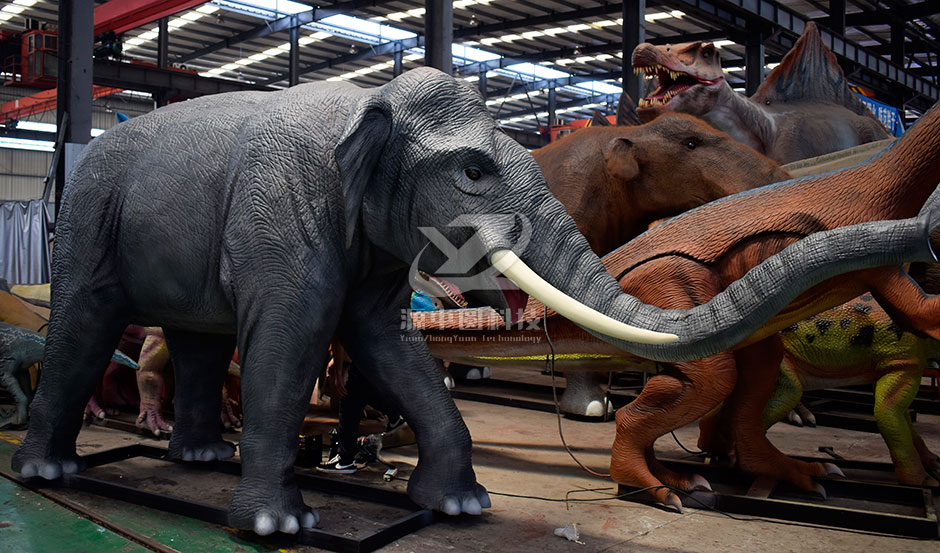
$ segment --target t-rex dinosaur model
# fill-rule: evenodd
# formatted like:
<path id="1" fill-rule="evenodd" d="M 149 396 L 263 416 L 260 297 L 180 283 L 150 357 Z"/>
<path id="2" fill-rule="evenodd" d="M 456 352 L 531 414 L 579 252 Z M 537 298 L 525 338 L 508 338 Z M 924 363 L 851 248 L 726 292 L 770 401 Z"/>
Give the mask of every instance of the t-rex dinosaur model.
<path id="1" fill-rule="evenodd" d="M 867 163 L 841 171 L 779 183 L 721 199 L 681 215 L 655 227 L 604 258 L 608 271 L 617 278 L 622 289 L 648 303 L 666 308 L 687 309 L 706 303 L 726 287 L 743 305 L 755 292 L 740 287 L 738 279 L 757 266 L 766 277 L 763 286 L 779 286 L 773 276 L 778 269 L 761 269 L 764 260 L 811 233 L 872 220 L 906 219 L 922 209 L 935 210 L 940 193 L 934 193 L 940 174 L 940 107 L 934 107 L 895 145 Z M 638 398 L 617 412 L 617 434 L 613 446 L 611 477 L 618 482 L 639 487 L 667 485 L 686 490 L 709 487 L 702 477 L 674 474 L 657 463 L 651 446 L 657 437 L 698 419 L 735 391 L 727 401 L 741 414 L 731 428 L 738 464 L 745 470 L 792 482 L 805 489 L 822 491 L 812 478 L 840 472 L 834 466 L 800 462 L 782 455 L 763 435 L 760 417 L 775 384 L 784 349 L 776 332 L 812 315 L 870 291 L 898 324 L 940 338 L 940 321 L 936 316 L 940 297 L 927 297 L 898 265 L 856 271 L 831 278 L 801 294 L 758 331 L 740 341 L 734 351 L 716 351 L 708 358 L 668 365 L 665 371 L 651 378 Z M 594 348 L 586 348 L 587 336 L 561 321 L 549 330 L 556 354 L 599 355 L 624 358 L 623 353 L 598 342 Z M 666 488 L 650 491 L 658 501 L 680 508 L 679 498 Z M 545 309 L 531 301 L 523 320 L 537 322 Z M 504 349 L 533 351 L 530 343 L 504 344 Z M 467 312 L 462 323 L 486 327 L 487 315 L 474 322 Z M 626 343 L 622 346 L 655 359 L 657 354 Z M 541 329 L 525 329 L 522 339 L 546 332 Z M 548 351 L 542 342 L 539 355 Z M 434 317 L 434 312 L 414 316 Z"/>
<path id="2" fill-rule="evenodd" d="M 683 112 L 701 117 L 716 127 L 781 163 L 787 163 L 890 137 L 886 128 L 851 92 L 833 53 L 824 45 L 814 23 L 810 22 L 797 42 L 750 99 L 734 92 L 723 76 L 717 49 L 713 44 L 698 42 L 660 46 L 644 43 L 634 49 L 633 64 L 635 69 L 657 77 L 660 85 L 651 95 L 639 101 L 638 116 L 645 122 L 664 112 Z"/>
<path id="3" fill-rule="evenodd" d="M 26 423 L 28 407 L 33 395 L 28 368 L 42 360 L 45 346 L 45 335 L 21 327 L 6 323 L 0 322 L 0 384 L 13 396 L 15 404 L 12 412 L 0 416 L 0 429 L 10 426 L 18 426 Z M 137 370 L 137 363 L 119 351 L 115 351 L 112 357 L 113 361 Z"/>

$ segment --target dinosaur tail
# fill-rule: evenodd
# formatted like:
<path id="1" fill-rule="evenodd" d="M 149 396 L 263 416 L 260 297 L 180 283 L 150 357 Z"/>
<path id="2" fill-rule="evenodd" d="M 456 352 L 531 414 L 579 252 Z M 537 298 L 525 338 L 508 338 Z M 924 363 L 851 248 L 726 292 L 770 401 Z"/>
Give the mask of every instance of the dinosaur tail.
<path id="1" fill-rule="evenodd" d="M 896 265 L 912 261 L 936 261 L 929 242 L 929 233 L 940 224 L 940 190 L 934 192 L 916 217 L 900 220 L 867 222 L 815 233 L 798 241 L 765 260 L 706 303 L 689 310 L 661 310 L 642 303 L 635 298 L 627 297 L 617 308 L 631 313 L 631 324 L 652 330 L 677 334 L 680 340 L 671 344 L 642 344 L 620 340 L 592 332 L 601 338 L 642 357 L 664 361 L 682 361 L 702 358 L 734 347 L 759 329 L 800 294 L 813 286 L 842 273 L 874 267 Z"/>
<path id="2" fill-rule="evenodd" d="M 118 364 L 124 365 L 138 371 L 140 365 L 128 356 L 117 350 L 113 353 L 111 360 Z"/>

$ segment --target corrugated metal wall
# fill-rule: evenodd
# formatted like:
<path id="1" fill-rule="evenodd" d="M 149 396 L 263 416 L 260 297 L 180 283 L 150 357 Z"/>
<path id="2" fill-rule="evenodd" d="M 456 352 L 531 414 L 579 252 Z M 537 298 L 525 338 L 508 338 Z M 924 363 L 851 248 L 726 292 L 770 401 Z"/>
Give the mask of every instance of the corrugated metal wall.
<path id="1" fill-rule="evenodd" d="M 24 200 L 40 198 L 43 188 L 43 180 L 48 170 L 52 157 L 52 153 L 34 151 L 0 148 L 0 200 Z"/>

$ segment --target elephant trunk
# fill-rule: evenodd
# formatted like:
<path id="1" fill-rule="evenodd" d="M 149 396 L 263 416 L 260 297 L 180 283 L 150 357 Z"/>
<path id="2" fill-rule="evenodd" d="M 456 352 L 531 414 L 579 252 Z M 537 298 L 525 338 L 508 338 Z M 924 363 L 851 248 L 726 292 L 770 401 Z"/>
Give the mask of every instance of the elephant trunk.
<path id="1" fill-rule="evenodd" d="M 504 239 L 489 242 L 490 262 L 520 288 L 596 336 L 632 353 L 650 359 L 673 362 L 699 359 L 731 348 L 752 334 L 801 293 L 812 286 L 841 273 L 873 267 L 899 264 L 916 260 L 931 261 L 935 259 L 929 243 L 929 234 L 940 222 L 940 194 L 935 191 L 917 217 L 898 221 L 873 221 L 816 233 L 795 243 L 761 263 L 708 302 L 689 310 L 665 310 L 648 305 L 621 291 L 557 201 L 543 200 L 533 224 L 532 234 L 539 237 L 519 256 L 531 265 L 531 269 L 514 254 Z"/>

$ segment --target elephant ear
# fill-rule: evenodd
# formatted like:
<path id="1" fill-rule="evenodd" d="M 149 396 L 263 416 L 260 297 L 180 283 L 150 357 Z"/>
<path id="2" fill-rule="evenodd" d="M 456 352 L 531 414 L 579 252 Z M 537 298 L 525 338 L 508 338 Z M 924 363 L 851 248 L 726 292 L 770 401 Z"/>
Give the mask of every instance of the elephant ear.
<path id="1" fill-rule="evenodd" d="M 609 142 L 605 152 L 605 158 L 607 169 L 609 175 L 625 182 L 633 181 L 639 174 L 639 168 L 634 153 L 633 144 L 631 140 L 622 137 L 618 137 Z"/>
<path id="2" fill-rule="evenodd" d="M 391 108 L 387 100 L 380 96 L 370 96 L 360 101 L 348 118 L 344 132 L 333 151 L 340 171 L 345 207 L 346 229 L 346 248 L 351 246 L 365 191 L 370 182 L 373 172 L 391 132 Z"/>

